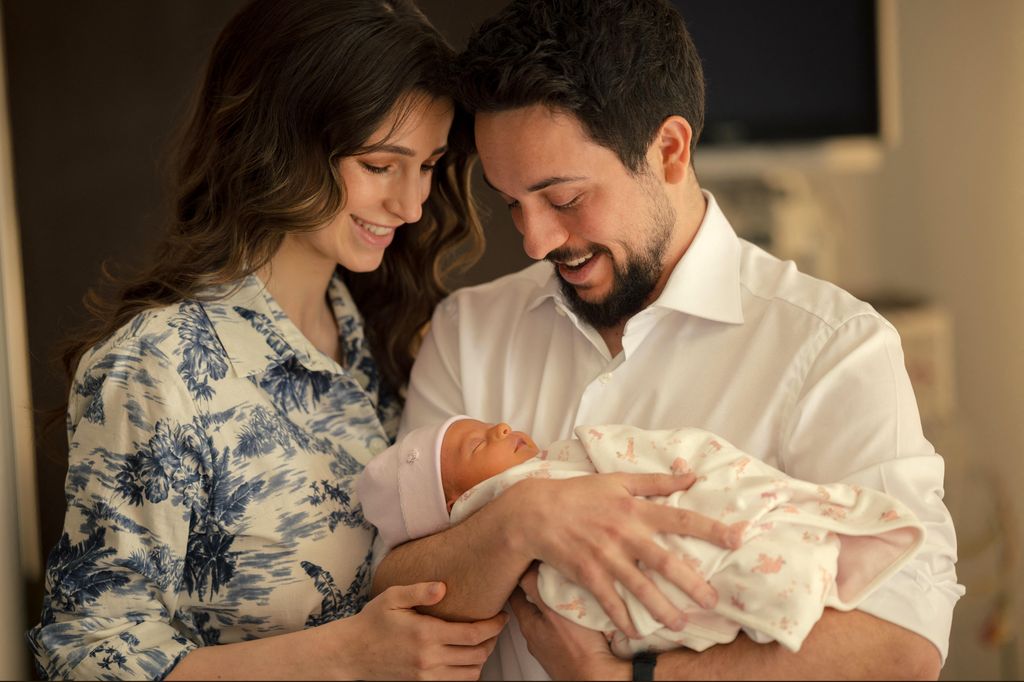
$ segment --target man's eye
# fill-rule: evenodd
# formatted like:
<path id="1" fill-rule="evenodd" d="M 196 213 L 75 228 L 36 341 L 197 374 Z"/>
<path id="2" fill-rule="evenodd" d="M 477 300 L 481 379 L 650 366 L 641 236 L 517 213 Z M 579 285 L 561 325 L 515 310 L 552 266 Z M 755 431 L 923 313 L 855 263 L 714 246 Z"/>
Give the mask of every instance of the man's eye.
<path id="1" fill-rule="evenodd" d="M 553 203 L 552 206 L 559 210 L 563 210 L 570 209 L 577 205 L 581 199 L 582 195 L 578 195 L 574 197 L 574 198 L 567 202 L 560 204 Z"/>

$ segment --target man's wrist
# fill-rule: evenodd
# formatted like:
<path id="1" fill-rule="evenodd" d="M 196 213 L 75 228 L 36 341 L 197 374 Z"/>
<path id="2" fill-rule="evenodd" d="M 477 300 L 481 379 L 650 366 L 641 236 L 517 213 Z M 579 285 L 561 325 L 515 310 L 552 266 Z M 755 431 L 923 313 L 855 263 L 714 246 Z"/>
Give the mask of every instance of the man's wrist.
<path id="1" fill-rule="evenodd" d="M 506 545 L 515 555 L 520 557 L 528 564 L 538 558 L 525 529 L 535 527 L 525 518 L 530 512 L 535 511 L 533 502 L 529 500 L 533 480 L 527 479 L 513 485 L 493 502 L 485 507 L 494 507 L 498 514 L 497 520 L 499 532 Z"/>
<path id="2" fill-rule="evenodd" d="M 657 661 L 657 653 L 653 652 L 642 652 L 635 655 L 632 661 L 631 670 L 631 678 L 633 682 L 653 682 L 655 668 Z"/>
<path id="3" fill-rule="evenodd" d="M 621 659 L 614 655 L 610 655 L 606 657 L 602 656 L 599 661 L 595 661 L 585 672 L 582 679 L 597 680 L 615 680 L 628 682 L 632 679 L 632 665 L 631 661 Z"/>

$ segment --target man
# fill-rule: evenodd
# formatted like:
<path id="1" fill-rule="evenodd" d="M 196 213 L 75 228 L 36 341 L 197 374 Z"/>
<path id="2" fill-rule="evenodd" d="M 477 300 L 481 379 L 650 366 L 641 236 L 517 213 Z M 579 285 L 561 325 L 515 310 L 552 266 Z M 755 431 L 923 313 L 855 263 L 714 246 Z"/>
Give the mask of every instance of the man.
<path id="1" fill-rule="evenodd" d="M 461 60 L 465 104 L 476 116 L 476 144 L 488 184 L 506 200 L 528 256 L 546 261 L 492 283 L 458 292 L 439 306 L 412 375 L 402 432 L 462 412 L 486 421 L 506 421 L 544 443 L 569 436 L 579 424 L 624 423 L 646 428 L 704 427 L 797 478 L 878 488 L 904 501 L 927 527 L 924 551 L 852 613 L 825 612 L 798 654 L 741 637 L 701 653 L 681 650 L 660 654 L 653 673 L 659 678 L 937 677 L 946 653 L 952 610 L 963 589 L 955 582 L 955 533 L 941 498 L 943 462 L 924 437 L 896 331 L 867 305 L 738 239 L 710 194 L 701 191 L 691 159 L 703 122 L 704 88 L 700 62 L 679 15 L 662 0 L 516 0 L 477 31 Z M 444 533 L 399 547 L 383 561 L 375 578 L 376 590 L 395 583 L 441 578 L 451 590 L 435 613 L 462 620 L 491 616 L 533 560 L 544 560 L 592 590 L 619 628 L 631 626 L 612 581 L 617 580 L 669 626 L 681 626 L 681 615 L 636 567 L 638 561 L 709 603 L 716 598 L 709 586 L 649 541 L 655 531 L 683 532 L 728 545 L 728 532 L 704 517 L 671 520 L 627 496 L 649 494 L 670 482 L 597 476 L 565 481 L 534 481 L 513 488 L 468 520 Z M 554 678 L 629 679 L 651 671 L 611 657 L 602 634 L 583 630 L 515 590 L 510 600 L 530 653 L 517 632 L 497 647 L 505 677 L 538 676 L 537 661 Z M 520 587 L 535 598 L 535 577 L 527 572 Z"/>

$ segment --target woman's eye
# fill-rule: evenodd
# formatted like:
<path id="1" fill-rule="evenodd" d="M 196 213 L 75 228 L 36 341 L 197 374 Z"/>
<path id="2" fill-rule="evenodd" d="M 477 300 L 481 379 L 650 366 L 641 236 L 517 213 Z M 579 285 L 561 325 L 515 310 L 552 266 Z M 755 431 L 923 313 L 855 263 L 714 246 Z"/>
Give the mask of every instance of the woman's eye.
<path id="1" fill-rule="evenodd" d="M 428 174 L 433 172 L 437 164 L 423 164 L 421 167 L 421 173 Z"/>
<path id="2" fill-rule="evenodd" d="M 371 173 L 378 174 L 383 174 L 389 171 L 389 166 L 378 166 L 370 164 L 366 162 L 361 161 L 360 163 L 362 167 L 366 170 Z"/>
<path id="3" fill-rule="evenodd" d="M 516 200 L 511 200 L 507 202 L 506 201 L 506 205 L 509 210 L 513 210 L 519 207 L 520 203 Z"/>

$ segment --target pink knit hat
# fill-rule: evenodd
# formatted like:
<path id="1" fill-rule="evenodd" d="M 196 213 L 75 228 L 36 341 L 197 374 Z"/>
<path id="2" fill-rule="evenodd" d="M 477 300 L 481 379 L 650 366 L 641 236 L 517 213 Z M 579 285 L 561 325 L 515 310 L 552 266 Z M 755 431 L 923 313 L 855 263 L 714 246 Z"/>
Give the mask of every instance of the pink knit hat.
<path id="1" fill-rule="evenodd" d="M 440 451 L 443 438 L 448 428 L 456 421 L 469 418 L 464 415 L 458 415 L 447 420 L 439 426 L 425 426 L 412 430 L 387 449 L 374 457 L 366 467 L 356 483 L 356 494 L 362 505 L 364 517 L 379 530 L 379 544 L 374 548 L 385 553 L 404 542 L 426 536 L 447 528 L 450 524 L 440 471 Z"/>

